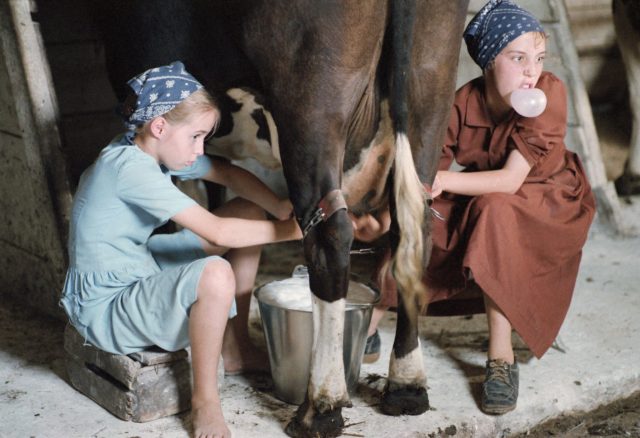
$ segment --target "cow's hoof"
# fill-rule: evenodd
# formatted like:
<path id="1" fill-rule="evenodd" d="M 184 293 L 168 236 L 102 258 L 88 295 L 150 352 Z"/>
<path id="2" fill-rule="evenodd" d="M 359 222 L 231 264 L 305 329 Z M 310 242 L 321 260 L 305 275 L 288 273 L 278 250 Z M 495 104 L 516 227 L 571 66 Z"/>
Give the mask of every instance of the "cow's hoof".
<path id="1" fill-rule="evenodd" d="M 403 415 L 420 415 L 429 409 L 429 404 L 428 395 L 426 389 L 422 387 L 406 387 L 392 391 L 386 390 L 382 399 L 381 408 L 382 412 L 388 415 L 396 416 Z"/>
<path id="2" fill-rule="evenodd" d="M 640 176 L 632 173 L 625 169 L 624 173 L 615 180 L 615 185 L 616 191 L 619 196 L 631 196 L 640 194 Z"/>
<path id="3" fill-rule="evenodd" d="M 286 427 L 285 431 L 288 436 L 296 438 L 331 438 L 341 436 L 344 425 L 344 421 L 341 412 L 341 408 L 337 408 L 323 413 L 309 413 L 309 402 L 305 401 L 298 409 L 295 416 Z M 305 424 L 304 419 L 312 414 L 311 425 Z"/>

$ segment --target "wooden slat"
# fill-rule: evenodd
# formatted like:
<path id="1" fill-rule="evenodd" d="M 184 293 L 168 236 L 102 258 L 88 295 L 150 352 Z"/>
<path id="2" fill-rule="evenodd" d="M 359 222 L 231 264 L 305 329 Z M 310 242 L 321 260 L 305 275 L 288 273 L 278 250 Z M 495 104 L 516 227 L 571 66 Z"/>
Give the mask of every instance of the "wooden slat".
<path id="1" fill-rule="evenodd" d="M 579 55 L 594 53 L 607 53 L 610 49 L 616 45 L 616 37 L 612 22 L 612 17 L 610 7 L 608 12 L 591 17 L 581 17 L 582 20 L 572 18 L 571 25 L 571 30 L 576 47 Z"/>
<path id="2" fill-rule="evenodd" d="M 188 359 L 189 355 L 188 351 L 183 349 L 175 352 L 170 352 L 159 349 L 150 349 L 132 354 L 128 355 L 143 366 L 151 366 Z"/>
<path id="3" fill-rule="evenodd" d="M 125 355 L 118 355 L 105 352 L 98 349 L 90 345 L 85 345 L 83 337 L 70 325 L 66 325 L 64 339 L 64 347 L 65 351 L 79 361 L 95 365 L 111 376 L 129 389 L 133 389 L 138 375 L 142 367 L 141 363 Z"/>
<path id="4" fill-rule="evenodd" d="M 159 365 L 143 367 L 138 377 L 134 391 L 137 396 L 136 408 L 133 413 L 132 420 L 138 422 L 145 422 L 181 412 L 190 408 L 191 404 L 191 369 L 190 362 L 185 359 Z"/>
<path id="5" fill-rule="evenodd" d="M 65 357 L 65 365 L 69 379 L 73 387 L 106 409 L 118 418 L 128 421 L 132 421 L 136 402 L 135 394 L 120 387 L 107 379 L 101 377 L 85 366 L 85 363 L 76 359 L 72 356 Z"/>
<path id="6" fill-rule="evenodd" d="M 138 377 L 138 382 L 133 390 L 128 390 L 95 367 L 87 364 L 68 354 L 65 359 L 66 370 L 72 386 L 119 418 L 127 421 L 146 422 L 181 412 L 190 408 L 191 388 L 189 363 L 184 360 L 163 365 L 143 368 Z"/>
<path id="7" fill-rule="evenodd" d="M 533 0 L 535 1 L 526 1 L 516 0 L 516 3 L 522 6 L 532 13 L 542 22 L 553 21 L 557 21 L 558 17 L 555 8 L 547 1 Z M 471 17 L 481 9 L 487 2 L 487 0 L 471 0 L 469 4 L 469 17 Z"/>

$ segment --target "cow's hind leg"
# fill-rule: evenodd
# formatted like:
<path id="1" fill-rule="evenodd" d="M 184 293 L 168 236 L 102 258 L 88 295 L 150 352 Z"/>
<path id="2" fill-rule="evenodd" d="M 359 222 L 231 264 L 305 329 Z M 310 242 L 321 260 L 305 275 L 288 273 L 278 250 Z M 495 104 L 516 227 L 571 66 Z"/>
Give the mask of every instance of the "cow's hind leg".
<path id="1" fill-rule="evenodd" d="M 406 133 L 412 151 L 412 155 L 420 181 L 431 184 L 435 176 L 451 110 L 461 38 L 467 12 L 468 0 L 445 1 L 433 0 L 415 2 L 416 15 L 413 28 L 411 52 L 411 67 L 407 73 L 408 86 L 406 96 L 408 106 L 405 113 L 401 104 L 392 105 L 397 111 L 398 120 L 407 119 L 406 132 L 402 128 L 402 122 L 397 127 L 397 150 L 402 152 L 403 138 Z M 408 414 L 417 415 L 426 411 L 429 407 L 423 357 L 418 336 L 418 301 L 425 292 L 421 286 L 422 272 L 408 271 L 401 264 L 406 260 L 411 248 L 418 248 L 410 239 L 418 239 L 419 233 L 411 231 L 417 220 L 408 220 L 407 216 L 417 218 L 415 214 L 409 215 L 401 211 L 409 204 L 415 204 L 402 199 L 414 191 L 404 190 L 401 178 L 394 178 L 394 195 L 389 199 L 392 212 L 396 211 L 389 235 L 393 247 L 398 249 L 394 274 L 400 290 L 397 328 L 389 370 L 387 387 L 382 402 L 382 411 L 392 415 Z M 424 240 L 424 257 L 422 267 L 427 267 L 431 249 L 430 231 L 431 217 L 427 208 L 422 236 Z M 407 159 L 400 160 L 404 155 L 397 154 L 394 172 L 408 170 Z M 402 2 L 392 2 L 397 5 Z"/>
<path id="2" fill-rule="evenodd" d="M 418 336 L 417 316 L 418 306 L 414 305 L 405 306 L 400 296 L 398 306 L 398 319 L 395 338 L 389 366 L 388 382 L 382 400 L 381 408 L 384 413 L 390 415 L 419 415 L 429 409 L 426 374 L 424 368 L 422 352 Z"/>

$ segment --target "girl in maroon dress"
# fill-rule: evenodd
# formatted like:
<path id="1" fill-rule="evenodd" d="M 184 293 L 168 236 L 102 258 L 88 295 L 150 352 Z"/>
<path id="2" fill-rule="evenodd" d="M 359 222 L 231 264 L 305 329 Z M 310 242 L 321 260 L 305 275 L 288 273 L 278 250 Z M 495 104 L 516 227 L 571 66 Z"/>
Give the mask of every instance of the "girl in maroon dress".
<path id="1" fill-rule="evenodd" d="M 595 201 L 578 156 L 566 149 L 564 142 L 567 125 L 567 94 L 563 82 L 551 73 L 542 71 L 547 38 L 538 20 L 509 0 L 491 0 L 472 20 L 465 31 L 464 38 L 471 57 L 483 69 L 483 75 L 464 85 L 457 91 L 439 166 L 432 188 L 433 207 L 445 220 L 433 219 L 433 249 L 423 280 L 428 290 L 428 303 L 440 301 L 471 290 L 480 290 L 488 320 L 489 346 L 481 405 L 483 412 L 501 415 L 515 408 L 518 394 L 518 367 L 511 344 L 511 333 L 514 328 L 539 359 L 552 344 L 568 311 L 576 279 L 582 251 L 595 210 Z M 525 117 L 514 111 L 510 102 L 511 93 L 519 89 L 527 90 L 536 87 L 544 92 L 549 103 L 537 117 Z M 377 217 L 369 216 L 353 218 L 356 239 L 370 242 L 388 230 L 389 218 L 386 212 Z M 384 306 L 395 306 L 395 284 L 388 276 L 381 284 Z M 376 343 L 376 325 L 383 313 L 379 308 L 371 321 L 369 344 Z M 448 170 L 454 159 L 465 169 L 460 172 Z"/>

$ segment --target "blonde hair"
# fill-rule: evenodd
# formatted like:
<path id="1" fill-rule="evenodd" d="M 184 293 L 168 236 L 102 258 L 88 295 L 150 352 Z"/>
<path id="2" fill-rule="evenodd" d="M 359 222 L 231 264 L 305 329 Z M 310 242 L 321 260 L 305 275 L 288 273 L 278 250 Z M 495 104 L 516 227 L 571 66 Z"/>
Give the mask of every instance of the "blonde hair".
<path id="1" fill-rule="evenodd" d="M 215 132 L 219 124 L 221 115 L 218 105 L 214 98 L 202 87 L 188 96 L 168 112 L 157 117 L 162 117 L 172 124 L 176 125 L 186 123 L 196 116 L 209 112 L 214 112 L 216 116 L 212 132 Z M 144 125 L 137 127 L 136 132 L 140 133 L 152 121 L 148 121 Z"/>

